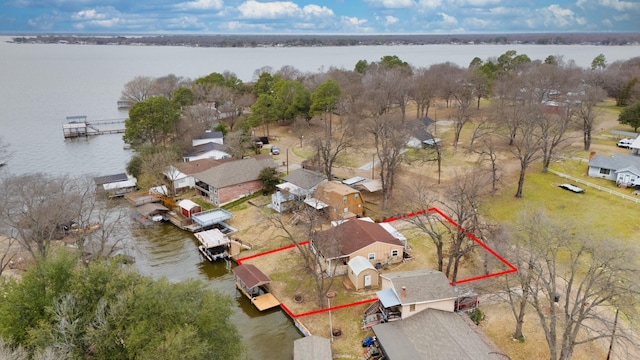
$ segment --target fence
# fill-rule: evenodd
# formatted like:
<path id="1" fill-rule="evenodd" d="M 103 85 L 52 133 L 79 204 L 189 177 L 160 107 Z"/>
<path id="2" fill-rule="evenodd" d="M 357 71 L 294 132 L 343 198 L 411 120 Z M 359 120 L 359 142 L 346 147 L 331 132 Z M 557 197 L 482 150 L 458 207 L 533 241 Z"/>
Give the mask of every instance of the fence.
<path id="1" fill-rule="evenodd" d="M 608 188 L 579 179 L 563 173 L 561 173 L 551 169 L 548 169 L 548 171 L 554 174 L 563 178 L 569 179 L 574 182 L 590 187 L 594 188 L 601 191 L 617 196 L 621 197 L 627 200 L 629 200 L 637 204 L 640 203 L 640 197 L 635 197 L 624 194 Z"/>

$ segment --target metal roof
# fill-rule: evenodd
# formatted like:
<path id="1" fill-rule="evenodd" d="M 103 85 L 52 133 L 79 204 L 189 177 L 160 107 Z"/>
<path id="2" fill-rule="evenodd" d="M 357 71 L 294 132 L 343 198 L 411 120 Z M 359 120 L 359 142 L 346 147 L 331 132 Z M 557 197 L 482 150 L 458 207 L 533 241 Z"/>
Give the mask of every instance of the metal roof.
<path id="1" fill-rule="evenodd" d="M 230 243 L 230 239 L 225 235 L 218 229 L 209 230 L 195 233 L 193 234 L 200 242 L 203 245 L 207 248 L 211 248 L 225 245 Z"/>
<path id="2" fill-rule="evenodd" d="M 191 216 L 192 220 L 198 224 L 205 227 L 210 226 L 221 223 L 232 218 L 232 214 L 228 211 L 220 208 L 218 209 L 214 209 L 198 213 Z"/>
<path id="3" fill-rule="evenodd" d="M 400 305 L 400 301 L 393 290 L 394 289 L 388 288 L 390 289 L 387 289 L 376 292 L 376 295 L 381 303 L 385 308 L 388 308 L 394 306 Z"/>
<path id="4" fill-rule="evenodd" d="M 349 259 L 348 265 L 356 276 L 360 274 L 363 271 L 369 269 L 375 270 L 374 266 L 372 265 L 370 261 L 362 256 L 355 256 L 355 257 L 350 260 Z"/>
<path id="5" fill-rule="evenodd" d="M 270 283 L 271 279 L 254 265 L 250 264 L 242 264 L 232 269 L 233 272 L 238 280 L 242 282 L 249 289 L 258 286 Z"/>

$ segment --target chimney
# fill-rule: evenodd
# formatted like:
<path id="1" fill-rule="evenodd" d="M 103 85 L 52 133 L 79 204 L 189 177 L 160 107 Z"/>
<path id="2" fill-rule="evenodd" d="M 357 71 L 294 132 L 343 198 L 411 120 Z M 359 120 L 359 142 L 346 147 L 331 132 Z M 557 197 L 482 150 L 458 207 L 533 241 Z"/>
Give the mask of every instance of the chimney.
<path id="1" fill-rule="evenodd" d="M 595 151 L 591 151 L 589 157 L 589 161 L 593 160 L 595 158 L 596 154 L 596 152 Z"/>
<path id="2" fill-rule="evenodd" d="M 402 299 L 406 298 L 406 286 L 402 286 L 401 298 L 404 298 Z"/>

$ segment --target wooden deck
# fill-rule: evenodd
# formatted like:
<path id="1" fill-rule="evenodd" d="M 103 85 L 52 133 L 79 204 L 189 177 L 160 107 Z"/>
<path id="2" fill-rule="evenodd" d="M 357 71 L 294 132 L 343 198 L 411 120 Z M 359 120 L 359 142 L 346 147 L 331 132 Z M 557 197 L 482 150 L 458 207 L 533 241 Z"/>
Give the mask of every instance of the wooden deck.
<path id="1" fill-rule="evenodd" d="M 252 303 L 259 311 L 263 311 L 280 305 L 279 301 L 273 294 L 269 293 L 264 294 L 256 297 L 252 297 L 243 289 L 241 285 L 236 282 L 237 288 L 248 298 L 249 298 Z"/>
<path id="2" fill-rule="evenodd" d="M 263 311 L 280 305 L 280 302 L 276 299 L 274 295 L 270 293 L 268 293 L 254 298 L 251 300 L 254 305 L 259 311 Z"/>

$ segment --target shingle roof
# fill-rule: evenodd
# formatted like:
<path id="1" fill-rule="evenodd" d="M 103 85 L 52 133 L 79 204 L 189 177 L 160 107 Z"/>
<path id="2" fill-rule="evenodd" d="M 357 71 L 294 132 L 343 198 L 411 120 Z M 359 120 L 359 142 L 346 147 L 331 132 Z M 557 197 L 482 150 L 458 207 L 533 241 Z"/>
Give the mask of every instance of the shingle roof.
<path id="1" fill-rule="evenodd" d="M 211 168 L 219 165 L 226 162 L 235 160 L 230 158 L 224 159 L 218 159 L 209 158 L 205 159 L 193 160 L 194 161 L 180 163 L 175 166 L 181 172 L 188 175 L 191 175 L 202 172 Z"/>
<path id="2" fill-rule="evenodd" d="M 193 147 L 193 150 L 186 154 L 185 157 L 194 157 L 211 151 L 215 150 L 223 152 L 226 152 L 226 147 L 227 146 L 212 142 L 209 142 L 199 145 Z"/>
<path id="3" fill-rule="evenodd" d="M 271 279 L 254 265 L 250 264 L 243 264 L 236 267 L 232 269 L 232 270 L 236 277 L 240 280 L 250 289 L 256 286 L 259 286 L 271 282 Z"/>
<path id="4" fill-rule="evenodd" d="M 402 242 L 395 238 L 378 223 L 352 218 L 335 227 L 329 229 L 317 234 L 314 238 L 314 242 L 318 246 L 325 257 L 332 258 L 350 254 L 376 242 L 381 242 L 393 245 L 403 246 Z M 339 246 L 333 246 L 336 240 Z"/>
<path id="5" fill-rule="evenodd" d="M 384 278 L 389 279 L 398 298 L 402 304 L 412 304 L 456 298 L 456 294 L 448 279 L 442 272 L 433 270 L 416 270 L 414 271 L 387 273 L 380 276 Z M 403 297 L 403 286 L 405 289 Z"/>
<path id="6" fill-rule="evenodd" d="M 608 169 L 614 170 L 618 170 L 629 167 L 640 169 L 640 156 L 624 154 L 617 154 L 608 157 L 604 156 L 596 156 L 589 162 L 589 166 L 592 167 Z"/>
<path id="7" fill-rule="evenodd" d="M 205 183 L 215 187 L 220 188 L 232 185 L 245 183 L 251 181 L 257 180 L 261 171 L 267 167 L 277 168 L 277 164 L 268 153 L 249 158 L 240 160 L 233 160 L 225 162 L 219 165 L 199 173 L 193 174 L 193 177 Z"/>
<path id="8" fill-rule="evenodd" d="M 481 336 L 461 317 L 468 315 L 434 309 L 427 309 L 406 319 L 375 325 L 371 327 L 389 360 L 402 360 L 406 359 L 419 360 L 495 360 L 500 358 L 496 352 L 495 344 L 485 342 L 486 337 Z"/>
<path id="9" fill-rule="evenodd" d="M 282 179 L 285 181 L 291 183 L 297 186 L 306 190 L 309 190 L 316 186 L 327 178 L 322 174 L 311 170 L 305 169 L 296 169 Z"/>
<path id="10" fill-rule="evenodd" d="M 324 338 L 313 335 L 294 340 L 294 349 L 293 360 L 331 360 L 332 356 L 331 347 L 329 339 Z"/>
<path id="11" fill-rule="evenodd" d="M 120 173 L 118 174 L 108 175 L 104 176 L 96 177 L 94 179 L 95 184 L 99 186 L 100 185 L 111 183 L 126 181 L 128 180 L 128 177 L 126 173 Z"/>

